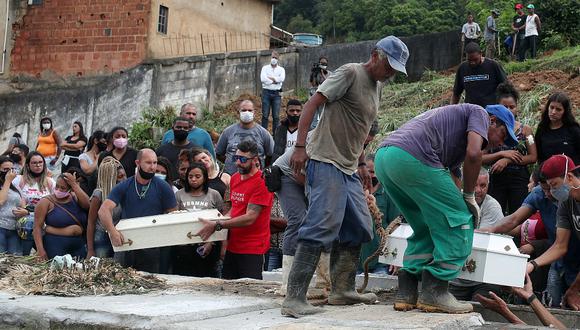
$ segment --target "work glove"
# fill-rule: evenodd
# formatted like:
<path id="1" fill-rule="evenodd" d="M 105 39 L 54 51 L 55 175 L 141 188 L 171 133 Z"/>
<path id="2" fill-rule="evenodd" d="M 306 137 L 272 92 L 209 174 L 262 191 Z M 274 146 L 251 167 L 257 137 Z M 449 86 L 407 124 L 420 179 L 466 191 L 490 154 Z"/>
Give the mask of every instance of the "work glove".
<path id="1" fill-rule="evenodd" d="M 469 210 L 473 216 L 473 221 L 474 229 L 478 229 L 480 220 L 481 213 L 480 208 L 477 203 L 475 197 L 475 193 L 472 192 L 470 193 L 463 192 L 463 198 Z"/>

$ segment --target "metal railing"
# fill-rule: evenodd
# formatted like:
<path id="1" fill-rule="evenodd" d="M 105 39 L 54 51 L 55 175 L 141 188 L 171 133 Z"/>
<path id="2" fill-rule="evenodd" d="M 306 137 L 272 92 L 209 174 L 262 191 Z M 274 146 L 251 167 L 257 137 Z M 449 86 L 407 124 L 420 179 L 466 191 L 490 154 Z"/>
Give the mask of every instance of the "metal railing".
<path id="1" fill-rule="evenodd" d="M 261 32 L 218 32 L 214 33 L 202 33 L 195 35 L 175 35 L 163 37 L 163 46 L 165 57 L 173 57 L 212 54 L 218 53 L 260 50 L 269 48 L 270 36 Z"/>

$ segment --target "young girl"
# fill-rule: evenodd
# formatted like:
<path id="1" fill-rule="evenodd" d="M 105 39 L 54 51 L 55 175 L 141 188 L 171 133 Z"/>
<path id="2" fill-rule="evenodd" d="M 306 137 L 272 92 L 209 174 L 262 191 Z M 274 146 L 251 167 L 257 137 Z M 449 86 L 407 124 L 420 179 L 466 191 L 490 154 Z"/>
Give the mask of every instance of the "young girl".
<path id="1" fill-rule="evenodd" d="M 65 137 L 65 142 L 61 143 L 61 148 L 65 150 L 64 155 L 62 162 L 61 169 L 61 173 L 65 173 L 68 169 L 73 167 L 80 168 L 79 157 L 83 152 L 87 143 L 87 139 L 84 133 L 84 129 L 82 123 L 78 121 L 75 121 L 72 126 L 73 135 Z"/>
<path id="2" fill-rule="evenodd" d="M 214 242 L 210 242 L 203 244 L 197 244 L 182 246 L 174 246 L 171 251 L 173 270 L 174 274 L 191 276 L 206 277 L 217 277 L 216 268 L 217 262 L 220 257 L 220 250 L 221 244 Z M 186 176 L 185 187 L 176 193 L 176 198 L 179 210 L 190 210 L 217 209 L 221 212 L 223 208 L 223 201 L 220 195 L 216 190 L 209 188 L 208 183 L 208 174 L 204 165 L 199 163 L 193 163 L 187 171 Z"/>

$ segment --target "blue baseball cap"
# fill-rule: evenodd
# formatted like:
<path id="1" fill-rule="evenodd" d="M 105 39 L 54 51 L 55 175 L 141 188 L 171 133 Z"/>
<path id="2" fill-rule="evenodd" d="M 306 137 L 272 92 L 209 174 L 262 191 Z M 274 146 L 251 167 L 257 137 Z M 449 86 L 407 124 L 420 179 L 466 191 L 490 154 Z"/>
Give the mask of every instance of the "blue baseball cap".
<path id="1" fill-rule="evenodd" d="M 514 132 L 515 119 L 512 113 L 506 107 L 502 105 L 497 104 L 495 105 L 490 105 L 486 106 L 486 110 L 489 115 L 493 115 L 500 121 L 505 124 L 508 134 L 504 142 L 507 146 L 512 147 L 516 146 L 518 144 L 518 140 Z"/>
<path id="2" fill-rule="evenodd" d="M 394 36 L 389 36 L 382 39 L 377 42 L 376 47 L 380 49 L 386 53 L 389 64 L 392 68 L 407 75 L 405 66 L 409 56 L 409 52 L 407 47 L 405 43 L 398 38 Z"/>

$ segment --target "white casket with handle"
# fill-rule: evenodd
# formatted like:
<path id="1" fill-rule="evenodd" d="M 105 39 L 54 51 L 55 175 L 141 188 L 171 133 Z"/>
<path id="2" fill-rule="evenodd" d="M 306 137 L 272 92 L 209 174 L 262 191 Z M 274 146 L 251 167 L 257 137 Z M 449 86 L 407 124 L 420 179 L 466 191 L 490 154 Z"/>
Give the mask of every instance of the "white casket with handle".
<path id="1" fill-rule="evenodd" d="M 212 221 L 223 220 L 228 220 L 230 217 L 225 217 L 216 209 L 209 209 L 196 211 L 180 211 L 168 214 L 127 219 L 122 220 L 116 225 L 116 229 L 123 235 L 124 240 L 123 245 L 118 247 L 112 246 L 115 252 L 170 246 L 179 245 L 184 245 L 203 242 L 199 236 L 195 236 L 202 227 L 202 223 L 198 220 L 200 218 Z M 211 235 L 207 241 L 222 241 L 227 239 L 227 230 L 225 229 Z"/>
<path id="2" fill-rule="evenodd" d="M 512 238 L 505 235 L 474 232 L 472 251 L 461 271 L 457 278 L 492 284 L 519 287 L 523 287 L 525 278 L 527 261 L 529 256 L 524 254 L 520 254 Z M 407 246 L 407 238 L 413 234 L 412 228 L 407 224 L 401 224 L 389 237 L 378 262 L 386 264 L 402 267 L 405 250 Z"/>

